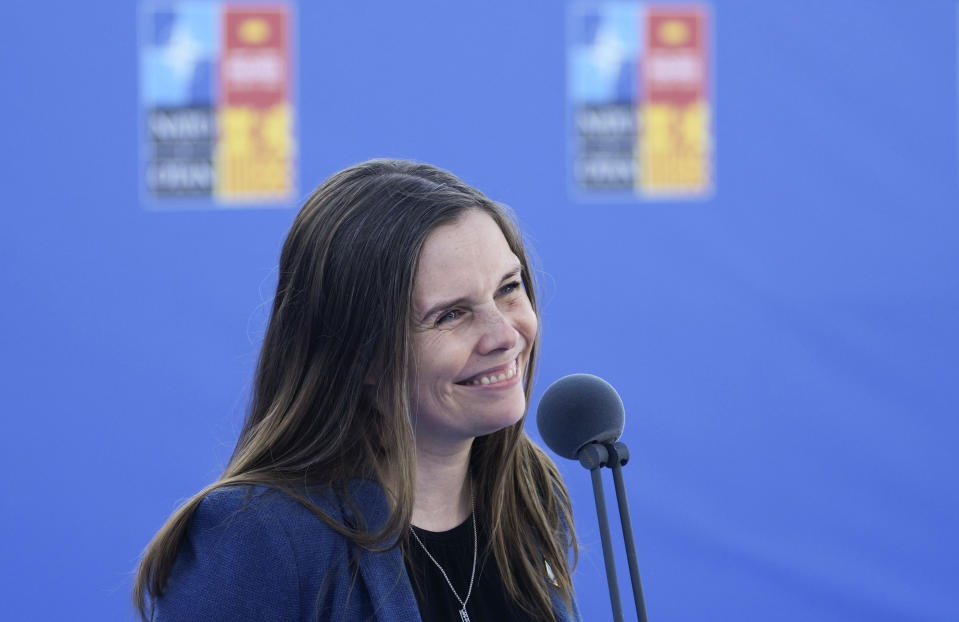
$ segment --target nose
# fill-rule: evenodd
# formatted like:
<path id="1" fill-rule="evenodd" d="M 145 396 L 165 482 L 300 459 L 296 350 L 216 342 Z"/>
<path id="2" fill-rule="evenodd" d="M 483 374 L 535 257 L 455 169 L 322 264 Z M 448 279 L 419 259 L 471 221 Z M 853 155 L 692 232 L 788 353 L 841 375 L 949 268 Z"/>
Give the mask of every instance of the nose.
<path id="1" fill-rule="evenodd" d="M 515 347 L 519 338 L 519 333 L 509 320 L 508 316 L 495 306 L 491 306 L 482 316 L 480 324 L 481 333 L 478 345 L 478 351 L 482 354 L 487 354 L 503 350 L 509 350 Z"/>

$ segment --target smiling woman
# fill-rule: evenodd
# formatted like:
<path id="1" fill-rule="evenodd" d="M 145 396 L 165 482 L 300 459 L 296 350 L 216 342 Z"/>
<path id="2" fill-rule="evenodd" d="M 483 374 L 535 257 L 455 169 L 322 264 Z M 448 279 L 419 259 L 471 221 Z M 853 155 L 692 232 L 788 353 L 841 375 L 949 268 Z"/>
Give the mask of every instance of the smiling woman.
<path id="1" fill-rule="evenodd" d="M 421 620 L 480 619 L 556 621 L 580 619 L 573 597 L 568 553 L 575 548 L 569 498 L 553 464 L 523 431 L 536 352 L 537 316 L 531 273 L 521 237 L 506 210 L 451 174 L 426 164 L 377 159 L 340 171 L 318 188 L 299 212 L 283 248 L 276 296 L 257 371 L 251 408 L 225 473 L 178 509 L 148 545 L 138 572 L 133 599 L 144 620 Z"/>
<path id="2" fill-rule="evenodd" d="M 445 451 L 457 446 L 468 455 L 471 440 L 514 424 L 521 419 L 527 408 L 522 381 L 536 336 L 537 319 L 520 277 L 523 268 L 495 221 L 484 211 L 472 209 L 451 223 L 439 226 L 430 233 L 422 249 L 414 282 L 413 310 L 414 317 L 413 345 L 412 412 L 418 454 L 442 444 Z"/>

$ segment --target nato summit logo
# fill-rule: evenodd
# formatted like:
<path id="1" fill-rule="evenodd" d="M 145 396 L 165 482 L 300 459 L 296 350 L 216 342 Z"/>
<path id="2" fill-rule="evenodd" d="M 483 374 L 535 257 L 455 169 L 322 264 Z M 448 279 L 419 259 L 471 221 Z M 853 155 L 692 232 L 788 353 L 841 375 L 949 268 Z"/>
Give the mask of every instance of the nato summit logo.
<path id="1" fill-rule="evenodd" d="M 143 4 L 140 8 L 140 181 L 142 202 L 153 209 L 258 205 L 287 205 L 296 195 L 296 150 L 292 96 L 292 58 L 290 48 L 290 11 L 285 4 L 250 5 L 241 3 L 181 2 L 169 4 Z"/>
<path id="2" fill-rule="evenodd" d="M 567 97 L 569 105 L 569 164 L 572 196 L 589 200 L 610 198 L 637 199 L 698 199 L 711 195 L 714 185 L 711 73 L 710 15 L 707 5 L 612 1 L 570 5 L 567 65 Z"/>

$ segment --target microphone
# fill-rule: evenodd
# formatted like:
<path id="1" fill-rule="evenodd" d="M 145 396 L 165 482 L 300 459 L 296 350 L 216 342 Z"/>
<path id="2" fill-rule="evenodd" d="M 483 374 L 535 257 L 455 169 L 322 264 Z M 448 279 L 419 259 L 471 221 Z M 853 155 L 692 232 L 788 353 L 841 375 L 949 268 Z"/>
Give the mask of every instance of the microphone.
<path id="1" fill-rule="evenodd" d="M 537 409 L 537 427 L 544 441 L 556 454 L 569 459 L 578 460 L 580 450 L 590 443 L 616 442 L 623 433 L 625 418 L 625 409 L 619 394 L 608 382 L 597 376 L 589 374 L 572 374 L 555 381 L 545 392 Z"/>
<path id="2" fill-rule="evenodd" d="M 572 374 L 559 379 L 547 388 L 537 408 L 537 427 L 547 446 L 560 456 L 577 461 L 590 470 L 599 522 L 611 604 L 615 622 L 622 622 L 623 618 L 600 469 L 604 466 L 610 467 L 613 473 L 637 616 L 639 622 L 647 622 L 647 618 L 622 470 L 629 458 L 628 448 L 618 440 L 622 434 L 625 422 L 625 407 L 617 391 L 604 379 L 588 374 Z"/>

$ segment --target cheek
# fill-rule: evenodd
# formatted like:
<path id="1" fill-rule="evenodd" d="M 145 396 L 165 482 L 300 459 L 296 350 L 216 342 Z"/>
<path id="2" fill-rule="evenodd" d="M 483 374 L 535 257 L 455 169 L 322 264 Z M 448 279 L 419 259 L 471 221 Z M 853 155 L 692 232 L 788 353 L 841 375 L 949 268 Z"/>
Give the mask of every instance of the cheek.
<path id="1" fill-rule="evenodd" d="M 527 350 L 531 348 L 537 336 L 538 326 L 538 319 L 529 302 L 525 301 L 522 309 L 517 312 L 515 327 L 527 341 Z"/>
<path id="2" fill-rule="evenodd" d="M 460 340 L 454 339 L 452 333 L 438 333 L 416 343 L 415 354 L 414 383 L 422 391 L 435 391 L 435 387 L 448 384 L 450 380 L 459 376 L 469 359 L 470 349 Z"/>

